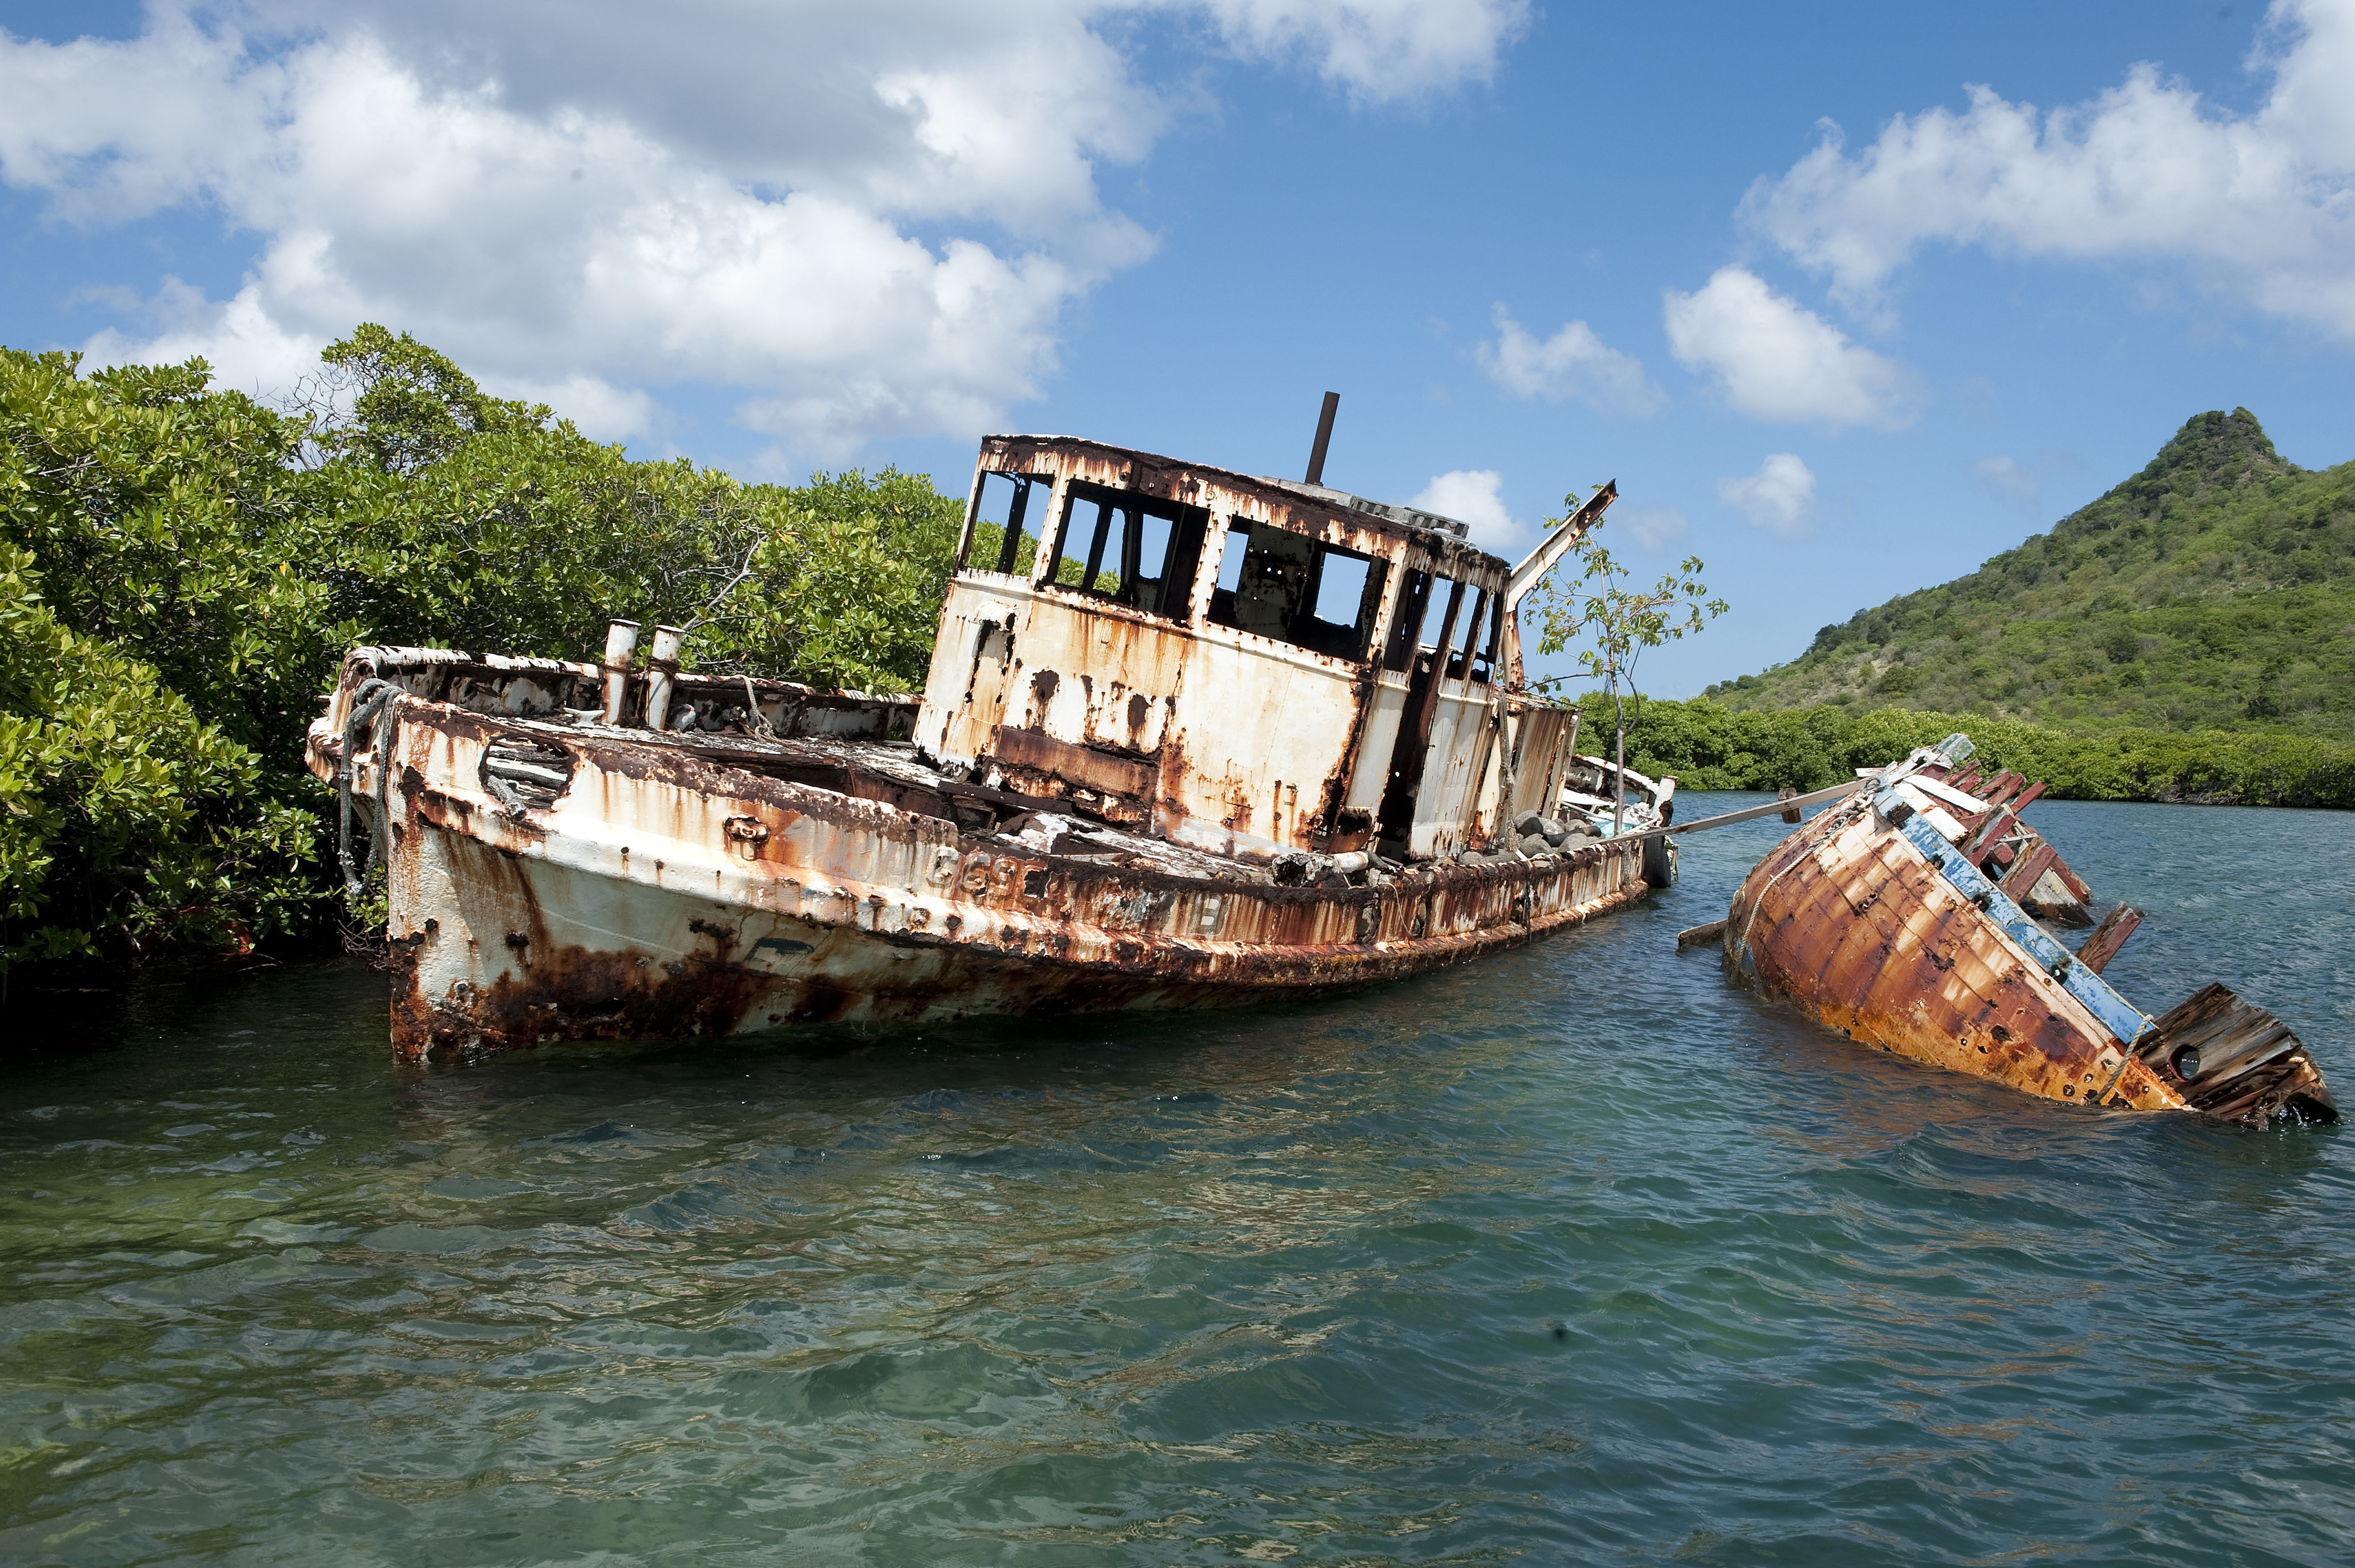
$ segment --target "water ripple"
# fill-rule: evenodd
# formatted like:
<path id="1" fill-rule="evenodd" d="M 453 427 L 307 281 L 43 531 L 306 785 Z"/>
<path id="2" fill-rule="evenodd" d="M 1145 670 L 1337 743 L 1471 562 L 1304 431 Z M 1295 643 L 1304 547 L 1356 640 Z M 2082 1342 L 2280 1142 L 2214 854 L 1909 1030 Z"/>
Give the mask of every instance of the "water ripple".
<path id="1" fill-rule="evenodd" d="M 0 1555 L 27 1563 L 2340 1563 L 2355 1555 L 2355 1361 L 2347 1139 L 2336 1130 L 2264 1135 L 2050 1105 L 1864 1051 L 1725 987 L 1709 958 L 1671 953 L 1673 931 L 1721 912 L 1733 880 L 1781 829 L 1764 823 L 1688 841 L 1683 885 L 1627 914 L 1487 964 L 1317 1006 L 1227 1015 L 665 1048 L 557 1048 L 461 1071 L 400 1072 L 385 1060 L 381 977 L 337 964 L 228 984 L 149 976 L 123 997 L 99 1046 L 66 1040 L 20 1065 L 0 1118 Z M 2355 1012 L 2343 889 L 2355 884 L 2355 820 L 2337 816 L 2058 804 L 2038 808 L 2098 890 L 2150 912 L 2111 976 L 2151 1012 L 2212 976 L 2273 1007 L 2355 1093 Z"/>

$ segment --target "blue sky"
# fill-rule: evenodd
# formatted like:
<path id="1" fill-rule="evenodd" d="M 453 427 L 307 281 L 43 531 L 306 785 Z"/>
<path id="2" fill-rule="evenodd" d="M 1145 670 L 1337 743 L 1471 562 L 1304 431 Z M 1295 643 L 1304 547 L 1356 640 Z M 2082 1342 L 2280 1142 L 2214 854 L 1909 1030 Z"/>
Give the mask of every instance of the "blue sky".
<path id="1" fill-rule="evenodd" d="M 1497 0 L 1045 0 L 775 5 L 609 3 L 51 5 L 0 4 L 0 342 L 117 358 L 207 354 L 231 383 L 273 392 L 355 320 L 414 330 L 502 391 L 543 397 L 602 437 L 765 478 L 893 462 L 961 489 L 984 429 L 1080 433 L 1259 473 L 1298 474 L 1325 389 L 1343 397 L 1327 480 L 1382 500 L 1437 502 L 1515 554 L 1569 491 L 1615 477 L 1624 498 L 1605 533 L 1644 571 L 1696 552 L 1732 611 L 1700 637 L 1649 656 L 1643 684 L 1669 696 L 1796 656 L 1821 624 L 1971 569 L 2131 474 L 2192 412 L 2245 404 L 2301 465 L 2355 458 L 2355 0 L 2244 4 L 1584 6 Z"/>

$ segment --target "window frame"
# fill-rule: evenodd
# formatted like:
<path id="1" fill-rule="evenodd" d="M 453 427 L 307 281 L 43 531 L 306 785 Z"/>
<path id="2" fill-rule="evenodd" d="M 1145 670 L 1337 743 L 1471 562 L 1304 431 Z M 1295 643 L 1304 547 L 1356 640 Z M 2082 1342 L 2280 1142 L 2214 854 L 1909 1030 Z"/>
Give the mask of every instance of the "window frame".
<path id="1" fill-rule="evenodd" d="M 1203 622 L 1273 640 L 1358 666 L 1369 660 L 1391 571 L 1397 563 L 1389 556 L 1331 543 L 1318 536 L 1235 513 L 1226 518 L 1228 538 L 1239 532 L 1245 536 L 1243 563 L 1239 571 L 1239 587 L 1261 529 L 1304 541 L 1308 547 L 1309 571 L 1290 614 L 1277 633 L 1242 625 L 1234 618 L 1233 603 L 1236 591 L 1214 586 L 1204 610 Z M 1315 612 L 1323 584 L 1326 561 L 1336 555 L 1366 565 L 1356 621 L 1347 625 L 1326 621 Z M 1220 564 L 1223 569 L 1225 539 L 1221 539 Z"/>
<path id="2" fill-rule="evenodd" d="M 1076 479 L 1065 485 L 1054 519 L 1051 541 L 1042 535 L 1040 555 L 1046 565 L 1034 561 L 1033 584 L 1121 605 L 1156 619 L 1189 622 L 1195 590 L 1212 519 L 1209 509 L 1170 497 Z M 1058 581 L 1077 507 L 1084 501 L 1100 507 L 1092 525 L 1080 584 Z M 1157 517 L 1170 528 L 1158 578 L 1141 576 L 1143 518 Z M 1121 580 L 1120 590 L 1108 592 L 1092 585 L 1109 563 Z M 1114 519 L 1120 520 L 1120 560 L 1108 563 L 1102 558 L 1111 544 Z M 1155 583 L 1152 606 L 1145 604 L 1137 585 L 1148 581 Z"/>
<path id="3" fill-rule="evenodd" d="M 1047 491 L 1043 517 L 1051 521 L 1054 496 L 1060 477 L 1053 473 L 1026 473 L 984 467 L 976 475 L 954 571 L 989 571 L 1004 575 L 1019 575 L 1012 561 L 1018 554 L 1023 523 L 1028 517 L 1033 489 Z M 970 558 L 978 540 L 978 528 L 987 520 L 982 517 L 982 507 L 990 478 L 1005 478 L 1015 485 L 996 562 L 977 564 Z M 1037 538 L 1041 548 L 1045 542 L 1044 528 Z"/>

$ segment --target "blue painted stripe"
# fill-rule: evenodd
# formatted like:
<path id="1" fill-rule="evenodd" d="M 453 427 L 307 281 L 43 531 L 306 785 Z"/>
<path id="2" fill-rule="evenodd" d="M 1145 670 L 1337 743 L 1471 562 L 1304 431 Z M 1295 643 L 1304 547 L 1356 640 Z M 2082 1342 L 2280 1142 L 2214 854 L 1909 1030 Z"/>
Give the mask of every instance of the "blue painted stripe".
<path id="1" fill-rule="evenodd" d="M 2067 951 L 1916 812 L 1899 829 L 1964 897 L 1976 902 L 1984 898 L 1986 914 L 2036 964 L 2051 975 L 2119 1040 L 2131 1046 L 2151 1021 Z M 1881 791 L 1874 806 L 1883 816 L 1900 799 L 1892 789 Z"/>

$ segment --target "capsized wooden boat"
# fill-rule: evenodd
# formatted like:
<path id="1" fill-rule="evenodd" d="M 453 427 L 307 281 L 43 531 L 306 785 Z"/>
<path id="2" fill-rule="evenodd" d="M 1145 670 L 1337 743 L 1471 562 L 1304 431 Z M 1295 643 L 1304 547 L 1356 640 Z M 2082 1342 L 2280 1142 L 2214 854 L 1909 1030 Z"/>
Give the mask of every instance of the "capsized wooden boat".
<path id="1" fill-rule="evenodd" d="M 350 877 L 352 828 L 364 828 L 385 867 L 398 1051 L 463 1054 L 562 1038 L 707 1036 L 790 1025 L 1219 1005 L 1311 995 L 1454 964 L 1578 923 L 1646 893 L 1647 845 L 1521 832 L 1555 803 L 1572 761 L 1572 715 L 1531 698 L 1522 684 L 1517 604 L 1616 496 L 1608 486 L 1517 566 L 1468 545 L 1462 523 L 1324 487 L 1241 475 L 1066 437 L 988 438 L 922 697 L 866 696 L 679 669 L 680 634 L 662 627 L 640 666 L 634 624 L 618 622 L 602 664 L 395 646 L 357 650 L 307 743 L 311 768 L 342 793 Z"/>
<path id="2" fill-rule="evenodd" d="M 1736 891 L 1721 932 L 1722 958 L 1731 975 L 1860 1042 L 2067 1103 L 2189 1112 L 2259 1127 L 2276 1120 L 2335 1122 L 2336 1105 L 2306 1047 L 2275 1018 L 2211 984 L 2157 1019 L 2146 1017 L 2101 976 L 2140 917 L 2120 907 L 2073 955 L 2035 917 L 2083 924 L 2090 891 L 2018 814 L 2041 789 L 2009 773 L 1987 776 L 1967 765 L 1972 744 L 1959 734 L 1867 776 L 1846 800 L 1822 812 L 1761 860 Z"/>

